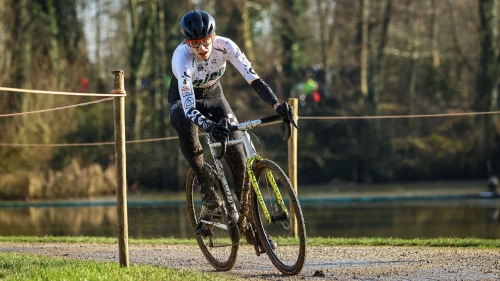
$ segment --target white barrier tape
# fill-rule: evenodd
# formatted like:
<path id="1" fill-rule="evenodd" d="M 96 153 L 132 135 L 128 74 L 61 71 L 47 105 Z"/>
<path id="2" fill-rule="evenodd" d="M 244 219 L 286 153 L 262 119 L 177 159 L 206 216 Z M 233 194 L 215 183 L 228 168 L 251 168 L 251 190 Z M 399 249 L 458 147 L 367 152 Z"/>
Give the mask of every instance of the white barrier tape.
<path id="1" fill-rule="evenodd" d="M 475 115 L 494 114 L 500 114 L 500 111 L 492 111 L 490 112 L 481 112 L 461 113 L 439 114 L 415 115 L 384 116 L 315 116 L 317 117 L 311 116 L 299 117 L 296 119 L 311 120 L 328 120 L 351 119 L 377 119 L 400 118 L 413 118 L 436 117 L 459 116 Z M 113 142 L 105 142 L 103 143 L 92 143 L 70 144 L 20 144 L 4 143 L 0 143 L 0 146 L 31 146 L 35 147 L 46 146 L 44 147 L 51 146 L 61 147 L 64 146 L 90 146 L 105 145 L 109 145 L 116 144 Z M 178 137 L 167 137 L 163 138 L 159 138 L 143 140 L 138 140 L 126 141 L 127 144 L 140 143 L 160 141 L 178 139 Z M 203 137 L 203 133 L 198 135 Z M 273 123 L 271 124 L 278 123 L 278 121 Z M 271 125 L 269 124 L 263 124 L 266 125 Z"/>
<path id="2" fill-rule="evenodd" d="M 481 115 L 496 114 L 500 114 L 500 111 L 491 111 L 487 112 L 479 112 L 457 113 L 435 114 L 413 115 L 409 115 L 375 116 L 314 116 L 298 117 L 298 119 L 307 120 L 335 120 L 358 119 L 395 119 L 414 118 L 418 118 L 441 117 L 460 116 Z"/>
<path id="3" fill-rule="evenodd" d="M 33 90 L 27 89 L 10 88 L 6 87 L 0 87 L 0 91 L 16 92 L 25 93 L 30 93 L 47 94 L 60 95 L 81 96 L 90 96 L 115 97 L 126 96 L 126 94 L 115 94 L 111 93 L 109 94 L 89 93 L 64 92 L 50 91 Z"/>
<path id="4" fill-rule="evenodd" d="M 26 112 L 15 113 L 7 114 L 0 114 L 0 118 L 2 117 L 6 117 L 24 115 L 38 113 L 54 111 L 58 110 L 65 109 L 82 106 L 92 104 L 99 103 L 105 101 L 111 100 L 114 98 L 104 98 L 106 99 L 102 99 L 95 101 L 84 103 L 77 104 L 68 106 L 58 107 L 50 109 L 46 109 L 34 111 Z"/>
<path id="5" fill-rule="evenodd" d="M 22 144 L 4 143 L 0 143 L 0 146 L 22 147 L 69 147 L 74 146 L 72 147 L 83 146 L 88 146 L 109 145 L 113 145 L 116 143 L 114 142 L 100 142 L 98 143 L 87 143 L 65 144 Z M 126 144 L 143 143 L 148 142 L 152 142 L 169 140 L 178 139 L 178 137 L 166 137 L 162 138 L 159 138 L 143 140 L 136 140 L 126 141 Z"/>

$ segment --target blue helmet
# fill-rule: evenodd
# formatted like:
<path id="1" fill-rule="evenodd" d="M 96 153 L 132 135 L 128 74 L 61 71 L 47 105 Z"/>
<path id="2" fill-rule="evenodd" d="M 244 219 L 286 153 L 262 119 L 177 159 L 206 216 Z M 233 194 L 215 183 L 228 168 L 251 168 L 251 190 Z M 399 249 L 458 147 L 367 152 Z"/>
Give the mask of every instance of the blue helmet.
<path id="1" fill-rule="evenodd" d="M 180 32 L 182 36 L 185 40 L 196 40 L 204 38 L 214 34 L 216 27 L 215 21 L 213 17 L 207 12 L 202 10 L 195 10 L 189 12 L 182 17 L 180 24 Z"/>

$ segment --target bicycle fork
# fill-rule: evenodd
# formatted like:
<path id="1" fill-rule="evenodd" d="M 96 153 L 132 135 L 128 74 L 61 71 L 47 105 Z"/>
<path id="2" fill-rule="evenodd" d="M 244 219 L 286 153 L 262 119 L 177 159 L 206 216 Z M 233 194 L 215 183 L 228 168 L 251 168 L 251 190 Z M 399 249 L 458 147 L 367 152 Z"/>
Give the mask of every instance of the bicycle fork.
<path id="1" fill-rule="evenodd" d="M 253 157 L 248 159 L 247 164 L 247 172 L 256 195 L 260 205 L 268 223 L 274 223 L 278 221 L 282 221 L 289 218 L 289 213 L 283 200 L 274 177 L 270 171 L 266 169 L 266 177 L 272 188 L 276 197 L 280 209 L 282 213 L 277 215 L 271 216 L 269 211 L 264 201 L 253 170 L 253 166 L 256 161 L 263 161 L 262 157 L 257 155 Z"/>
<path id="2" fill-rule="evenodd" d="M 254 147 L 249 135 L 247 131 L 243 131 L 242 134 L 242 138 L 241 138 L 245 148 L 247 157 L 247 163 L 246 165 L 247 173 L 260 205 L 265 215 L 266 219 L 269 223 L 273 223 L 277 221 L 286 219 L 289 217 L 289 213 L 285 205 L 273 175 L 270 170 L 266 170 L 266 176 L 273 189 L 274 193 L 276 197 L 280 208 L 283 214 L 276 216 L 271 216 L 264 201 L 254 173 L 254 166 L 255 162 L 261 161 L 264 159 L 258 155 Z"/>

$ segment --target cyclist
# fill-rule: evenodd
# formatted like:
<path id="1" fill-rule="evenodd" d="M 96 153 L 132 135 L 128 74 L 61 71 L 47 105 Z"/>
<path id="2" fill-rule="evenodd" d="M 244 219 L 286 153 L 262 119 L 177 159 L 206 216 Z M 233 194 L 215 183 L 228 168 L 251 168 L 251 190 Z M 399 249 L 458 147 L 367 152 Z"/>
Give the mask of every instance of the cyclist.
<path id="1" fill-rule="evenodd" d="M 178 133 L 180 149 L 201 183 L 201 194 L 203 205 L 210 209 L 215 209 L 221 206 L 222 202 L 215 192 L 208 175 L 204 173 L 203 165 L 204 161 L 202 147 L 198 137 L 198 128 L 210 134 L 217 140 L 223 142 L 241 136 L 241 132 L 230 132 L 226 127 L 219 124 L 220 119 L 227 118 L 231 125 L 238 125 L 237 120 L 225 97 L 219 80 L 225 71 L 227 60 L 234 66 L 263 100 L 271 106 L 286 120 L 291 116 L 289 104 L 285 103 L 280 104 L 276 96 L 267 84 L 259 77 L 244 54 L 231 39 L 216 35 L 216 24 L 214 19 L 208 12 L 201 10 L 194 10 L 185 14 L 180 21 L 180 31 L 183 41 L 175 50 L 172 59 L 172 67 L 173 75 L 168 94 L 170 109 L 169 117 L 171 123 Z M 231 170 L 236 194 L 240 201 L 241 189 L 245 180 L 245 156 L 242 145 L 228 146 L 224 157 Z"/>

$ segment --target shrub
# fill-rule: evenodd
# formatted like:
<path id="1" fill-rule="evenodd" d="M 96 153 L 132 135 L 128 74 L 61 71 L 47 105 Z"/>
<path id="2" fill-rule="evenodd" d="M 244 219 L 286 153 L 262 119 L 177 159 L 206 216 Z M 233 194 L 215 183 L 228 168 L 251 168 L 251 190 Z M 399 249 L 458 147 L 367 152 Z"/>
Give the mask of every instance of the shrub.
<path id="1" fill-rule="evenodd" d="M 116 170 L 113 164 L 104 169 L 98 164 L 94 163 L 86 167 L 82 167 L 78 160 L 74 159 L 61 171 L 50 170 L 45 172 L 41 171 L 31 171 L 19 170 L 7 175 L 3 175 L 0 179 L 0 198 L 6 200 L 52 199 L 73 198 L 85 198 L 115 194 L 116 190 Z"/>

